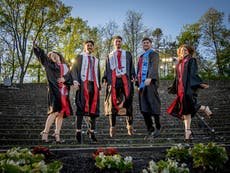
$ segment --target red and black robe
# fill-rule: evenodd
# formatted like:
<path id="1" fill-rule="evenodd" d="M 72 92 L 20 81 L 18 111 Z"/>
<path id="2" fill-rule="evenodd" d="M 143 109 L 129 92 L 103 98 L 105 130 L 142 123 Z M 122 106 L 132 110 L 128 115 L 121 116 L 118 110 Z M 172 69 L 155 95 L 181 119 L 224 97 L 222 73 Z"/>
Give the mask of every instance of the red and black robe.
<path id="1" fill-rule="evenodd" d="M 100 84 L 100 74 L 99 61 L 98 59 L 97 61 L 95 57 L 93 57 L 93 71 L 92 69 L 93 74 L 92 75 L 94 79 L 93 83 L 88 81 L 89 71 L 90 63 L 89 65 L 90 60 L 86 61 L 82 59 L 84 58 L 88 58 L 88 56 L 80 55 L 75 58 L 75 62 L 71 70 L 72 77 L 74 82 L 78 82 L 80 84 L 79 89 L 76 93 L 75 99 L 76 107 L 77 105 L 76 115 L 78 115 L 98 117 L 100 113 L 100 105 L 99 92 L 101 87 Z M 82 70 L 85 62 L 87 63 L 86 66 L 86 70 Z M 97 69 L 96 72 L 94 69 Z M 84 73 L 86 74 L 81 74 Z"/>
<path id="2" fill-rule="evenodd" d="M 34 52 L 38 59 L 41 63 L 45 69 L 48 82 L 48 115 L 54 112 L 56 112 L 63 113 L 64 117 L 67 117 L 72 114 L 72 110 L 71 105 L 69 99 L 69 95 L 70 85 L 72 85 L 72 77 L 70 73 L 66 69 L 67 65 L 65 64 L 59 64 L 55 63 L 49 58 L 47 56 L 41 48 L 35 46 L 34 51 Z M 64 83 L 58 83 L 58 78 L 62 78 L 60 77 L 64 77 L 66 82 Z"/>
<path id="3" fill-rule="evenodd" d="M 179 61 L 176 67 L 176 76 L 174 80 L 173 84 L 169 89 L 169 93 L 177 94 L 177 96 L 169 107 L 166 113 L 172 115 L 181 119 L 183 119 L 182 115 L 186 115 L 191 114 L 193 117 L 198 110 L 200 106 L 200 105 L 197 104 L 197 89 L 201 88 L 200 86 L 203 82 L 199 76 L 198 73 L 198 68 L 197 64 L 196 59 L 188 56 L 183 59 L 183 60 Z"/>
<path id="4" fill-rule="evenodd" d="M 114 114 L 118 114 L 120 108 L 117 106 L 123 101 L 124 101 L 123 108 L 127 109 L 126 110 L 126 115 L 128 116 L 132 116 L 133 114 L 133 109 L 132 104 L 134 92 L 134 87 L 132 82 L 130 81 L 135 78 L 135 71 L 132 59 L 131 53 L 127 51 L 121 50 L 120 49 L 122 58 L 121 62 L 119 62 L 116 56 L 117 55 L 116 51 L 111 52 L 109 56 L 108 56 L 106 60 L 106 64 L 103 78 L 102 80 L 107 82 L 106 92 L 105 103 L 105 115 L 108 116 Z M 121 75 L 118 76 L 117 72 L 121 70 Z M 113 63 L 114 67 L 110 67 Z M 110 62 L 112 61 L 116 62 L 114 63 Z M 126 69 L 122 71 L 121 69 Z"/>

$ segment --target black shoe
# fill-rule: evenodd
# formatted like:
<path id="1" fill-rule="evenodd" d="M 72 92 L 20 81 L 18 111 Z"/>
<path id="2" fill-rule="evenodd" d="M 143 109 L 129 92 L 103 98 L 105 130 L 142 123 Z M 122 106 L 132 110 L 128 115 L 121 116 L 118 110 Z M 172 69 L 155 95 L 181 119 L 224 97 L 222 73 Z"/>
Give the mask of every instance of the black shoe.
<path id="1" fill-rule="evenodd" d="M 153 137 L 156 138 L 160 136 L 160 129 L 155 129 L 153 133 Z"/>
<path id="2" fill-rule="evenodd" d="M 147 140 L 152 138 L 153 137 L 153 133 L 154 129 L 150 129 L 152 130 L 149 130 L 144 138 L 144 140 Z"/>
<path id="3" fill-rule="evenodd" d="M 94 132 L 90 132 L 88 129 L 87 134 L 89 137 L 93 142 L 97 142 L 97 140 L 95 136 Z"/>
<path id="4" fill-rule="evenodd" d="M 78 143 L 81 143 L 81 132 L 76 132 L 76 139 Z"/>

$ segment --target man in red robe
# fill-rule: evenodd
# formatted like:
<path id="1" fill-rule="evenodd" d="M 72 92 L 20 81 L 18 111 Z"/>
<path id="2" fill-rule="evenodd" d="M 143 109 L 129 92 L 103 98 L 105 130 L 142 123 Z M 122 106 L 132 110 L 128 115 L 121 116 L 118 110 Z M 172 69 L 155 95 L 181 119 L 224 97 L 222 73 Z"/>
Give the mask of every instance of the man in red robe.
<path id="1" fill-rule="evenodd" d="M 99 60 L 92 55 L 94 48 L 94 42 L 90 40 L 84 42 L 84 53 L 76 57 L 75 62 L 72 68 L 72 75 L 74 86 L 76 90 L 76 94 L 75 101 L 77 108 L 76 114 L 77 116 L 76 122 L 77 122 L 76 138 L 79 143 L 81 143 L 81 135 L 82 121 L 84 116 L 86 116 L 88 128 L 87 132 L 88 136 L 93 140 L 91 141 L 97 142 L 94 131 L 95 131 L 96 123 L 96 119 L 99 115 L 99 103 L 100 77 Z"/>
<path id="2" fill-rule="evenodd" d="M 110 120 L 110 137 L 114 137 L 116 131 L 115 127 L 116 123 L 116 116 L 122 114 L 126 116 L 126 121 L 127 125 L 128 135 L 133 135 L 133 109 L 132 105 L 134 88 L 133 87 L 133 82 L 135 78 L 135 72 L 131 54 L 129 51 L 122 50 L 122 38 L 119 36 L 115 36 L 113 40 L 114 47 L 115 49 L 111 52 L 106 60 L 106 64 L 104 76 L 103 81 L 106 85 L 105 111 L 105 115 L 109 116 Z"/>

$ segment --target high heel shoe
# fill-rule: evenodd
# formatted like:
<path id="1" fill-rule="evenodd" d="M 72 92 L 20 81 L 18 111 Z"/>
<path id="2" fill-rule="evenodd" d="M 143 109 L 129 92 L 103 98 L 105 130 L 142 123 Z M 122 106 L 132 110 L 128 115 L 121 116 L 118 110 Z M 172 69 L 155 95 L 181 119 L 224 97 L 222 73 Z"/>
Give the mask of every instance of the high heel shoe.
<path id="1" fill-rule="evenodd" d="M 210 119 L 213 114 L 209 107 L 210 106 L 202 106 L 204 105 L 201 106 L 199 111 L 204 112 Z"/>
<path id="2" fill-rule="evenodd" d="M 53 133 L 52 136 L 55 138 L 56 144 L 61 144 L 60 136 L 61 135 L 57 133 Z"/>
<path id="3" fill-rule="evenodd" d="M 210 119 L 213 114 L 210 109 L 209 106 L 205 106 L 205 107 L 204 111 L 206 115 L 207 115 Z"/>
<path id="4" fill-rule="evenodd" d="M 40 134 L 42 137 L 42 141 L 46 143 L 48 142 L 48 133 L 44 131 L 43 130 Z"/>
<path id="5" fill-rule="evenodd" d="M 87 130 L 87 134 L 89 137 L 93 142 L 97 142 L 97 141 L 94 131 Z"/>
<path id="6" fill-rule="evenodd" d="M 191 129 L 186 129 L 185 132 L 185 141 L 186 143 L 190 143 L 193 135 L 193 131 L 192 133 Z"/>

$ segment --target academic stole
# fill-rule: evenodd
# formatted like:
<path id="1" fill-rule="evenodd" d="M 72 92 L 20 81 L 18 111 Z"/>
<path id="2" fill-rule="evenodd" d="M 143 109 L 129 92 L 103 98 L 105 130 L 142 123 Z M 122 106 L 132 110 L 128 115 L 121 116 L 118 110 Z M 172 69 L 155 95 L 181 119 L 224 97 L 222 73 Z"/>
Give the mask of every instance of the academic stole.
<path id="1" fill-rule="evenodd" d="M 114 106 L 115 109 L 118 110 L 120 109 L 118 105 L 117 105 L 116 88 L 116 80 L 117 72 L 115 71 L 119 71 L 118 66 L 117 55 L 114 51 L 112 54 L 113 55 L 109 57 L 109 61 L 112 72 L 112 102 Z M 125 69 L 121 75 L 121 76 L 124 86 L 125 93 L 126 99 L 128 98 L 129 94 L 128 82 L 126 74 L 126 52 L 124 51 L 122 51 L 121 58 L 121 63 L 124 62 L 124 64 L 120 64 L 124 66 L 125 64 Z"/>
<path id="2" fill-rule="evenodd" d="M 176 69 L 178 78 L 178 88 L 177 92 L 178 90 L 177 96 L 167 110 L 167 114 L 171 114 L 179 99 L 180 106 L 180 109 L 178 114 L 181 116 L 182 115 L 183 107 L 184 90 L 183 81 L 184 66 L 185 64 L 188 60 L 188 58 L 184 58 L 184 59 L 180 61 L 177 65 Z"/>
<path id="3" fill-rule="evenodd" d="M 67 86 L 66 86 L 61 82 L 57 85 L 59 85 L 59 90 L 61 94 L 61 102 L 62 108 L 61 113 L 68 115 L 70 115 L 70 111 L 69 107 L 70 109 L 69 102 L 67 100 L 68 94 L 68 90 Z M 58 64 L 60 68 L 60 78 L 61 78 L 67 73 L 68 73 L 69 70 L 66 64 Z"/>
<path id="4" fill-rule="evenodd" d="M 81 75 L 85 77 L 83 77 L 83 90 L 85 98 L 85 102 L 84 111 L 93 114 L 95 114 L 97 106 L 98 95 L 99 93 L 98 88 L 99 86 L 97 80 L 98 80 L 96 76 L 98 68 L 98 60 L 97 62 L 95 58 L 93 58 L 93 64 L 92 69 L 93 73 L 94 85 L 94 94 L 92 103 L 90 111 L 89 108 L 89 97 L 88 84 L 88 80 L 90 65 L 90 56 L 83 55 L 83 60 L 82 58 L 83 64 L 83 72 L 81 72 L 81 74 L 86 73 L 86 77 L 85 75 Z M 88 66 L 87 67 L 87 68 L 84 67 Z"/>
<path id="5" fill-rule="evenodd" d="M 150 49 L 148 50 L 144 53 L 142 58 L 143 58 L 141 61 L 140 67 L 141 67 L 139 71 L 140 71 L 140 75 L 138 75 L 139 77 L 140 84 L 139 88 L 142 89 L 140 88 L 144 88 L 145 84 L 144 83 L 147 77 L 148 70 L 149 56 L 150 53 L 154 51 L 151 49 Z"/>

